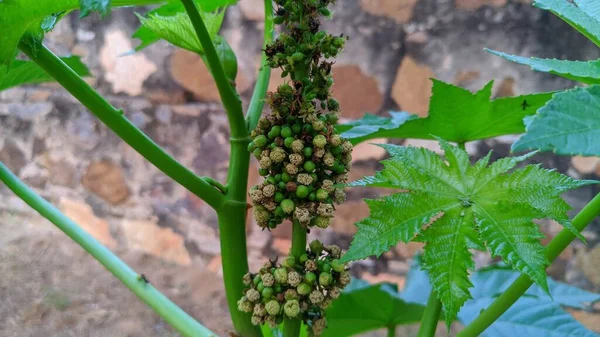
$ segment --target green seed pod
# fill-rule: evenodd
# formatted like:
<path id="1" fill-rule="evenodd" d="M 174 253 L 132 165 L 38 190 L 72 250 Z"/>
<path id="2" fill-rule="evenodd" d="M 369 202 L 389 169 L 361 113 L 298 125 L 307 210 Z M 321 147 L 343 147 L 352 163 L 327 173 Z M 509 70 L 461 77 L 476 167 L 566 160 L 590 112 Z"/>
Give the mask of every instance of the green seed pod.
<path id="1" fill-rule="evenodd" d="M 320 134 L 313 138 L 313 145 L 316 147 L 320 148 L 324 148 L 327 144 L 327 140 L 325 136 Z"/>
<path id="2" fill-rule="evenodd" d="M 282 181 L 278 183 L 278 188 L 281 190 L 285 190 L 286 185 L 287 184 Z"/>
<path id="3" fill-rule="evenodd" d="M 292 179 L 290 175 L 287 172 L 283 172 L 281 175 L 282 179 L 282 182 L 287 183 L 291 181 Z"/>
<path id="4" fill-rule="evenodd" d="M 268 223 L 270 219 L 270 212 L 264 207 L 260 205 L 255 205 L 253 208 L 253 214 L 255 219 L 257 223 L 260 227 L 264 227 L 268 226 Z"/>
<path id="5" fill-rule="evenodd" d="M 248 273 L 246 273 L 243 277 L 243 284 L 247 286 L 249 286 L 252 282 L 252 274 Z"/>
<path id="6" fill-rule="evenodd" d="M 334 271 L 339 273 L 340 272 L 344 271 L 346 267 L 346 264 L 342 263 L 341 263 L 339 259 L 335 259 L 331 262 L 331 266 Z"/>
<path id="7" fill-rule="evenodd" d="M 324 31 L 319 31 L 319 32 L 315 34 L 315 39 L 317 40 L 321 40 L 328 34 Z"/>
<path id="8" fill-rule="evenodd" d="M 278 206 L 276 207 L 274 212 L 275 212 L 276 217 L 278 217 L 282 218 L 286 216 L 286 215 L 281 206 Z"/>
<path id="9" fill-rule="evenodd" d="M 297 123 L 293 125 L 292 126 L 292 130 L 294 134 L 297 134 L 301 132 L 302 130 L 302 124 L 298 123 Z"/>
<path id="10" fill-rule="evenodd" d="M 281 132 L 280 133 L 281 137 L 285 138 L 293 136 L 293 133 L 291 127 L 287 126 L 283 126 L 285 127 L 281 128 Z"/>
<path id="11" fill-rule="evenodd" d="M 297 286 L 296 290 L 298 293 L 298 294 L 303 296 L 306 295 L 310 294 L 312 290 L 312 288 L 309 284 L 305 283 L 302 283 Z"/>
<path id="12" fill-rule="evenodd" d="M 302 277 L 299 273 L 295 271 L 292 271 L 288 273 L 288 284 L 293 287 L 297 287 L 301 282 L 302 281 Z"/>
<path id="13" fill-rule="evenodd" d="M 297 197 L 302 199 L 307 197 L 309 193 L 309 191 L 307 187 L 303 185 L 301 185 L 297 187 L 296 191 L 296 195 Z"/>
<path id="14" fill-rule="evenodd" d="M 331 218 L 327 217 L 320 216 L 316 216 L 313 221 L 314 222 L 314 226 L 324 229 L 328 227 L 329 226 L 331 222 Z"/>
<path id="15" fill-rule="evenodd" d="M 273 288 L 271 287 L 265 287 L 261 292 L 262 298 L 264 299 L 268 299 L 272 297 L 273 295 Z"/>
<path id="16" fill-rule="evenodd" d="M 310 284 L 312 285 L 317 279 L 317 275 L 312 272 L 307 272 L 304 277 L 306 283 Z"/>
<path id="17" fill-rule="evenodd" d="M 327 116 L 328 122 L 332 124 L 333 125 L 337 124 L 337 123 L 339 120 L 339 115 L 336 113 L 328 113 Z M 330 109 L 329 109 L 327 110 L 332 110 Z M 339 110 L 339 107 L 338 108 Z"/>
<path id="18" fill-rule="evenodd" d="M 263 291 L 265 287 L 263 281 L 262 283 L 262 279 L 257 286 L 256 289 L 258 292 L 262 292 L 262 289 Z"/>
<path id="19" fill-rule="evenodd" d="M 259 303 L 254 306 L 253 315 L 260 316 L 265 316 L 267 312 L 266 311 L 265 305 L 263 303 Z"/>
<path id="20" fill-rule="evenodd" d="M 318 256 L 320 256 L 323 250 L 323 244 L 318 240 L 314 240 L 310 242 L 309 247 L 310 251 L 314 254 Z"/>
<path id="21" fill-rule="evenodd" d="M 284 294 L 284 297 L 286 301 L 288 301 L 298 299 L 298 294 L 296 290 L 294 289 L 287 289 Z"/>
<path id="22" fill-rule="evenodd" d="M 319 290 L 315 290 L 310 293 L 309 298 L 310 302 L 314 304 L 318 304 L 322 302 L 324 299 L 324 295 Z"/>
<path id="23" fill-rule="evenodd" d="M 238 308 L 238 310 L 244 312 L 248 313 L 252 312 L 254 308 L 254 304 L 249 301 L 246 297 L 244 297 L 237 302 Z"/>
<path id="24" fill-rule="evenodd" d="M 294 256 L 290 255 L 286 257 L 282 263 L 282 266 L 288 268 L 294 268 L 296 262 Z"/>
<path id="25" fill-rule="evenodd" d="M 287 214 L 291 214 L 294 210 L 295 208 L 295 204 L 292 200 L 288 199 L 284 199 L 281 203 L 282 210 Z"/>
<path id="26" fill-rule="evenodd" d="M 272 300 L 268 302 L 267 302 L 265 306 L 266 310 L 269 315 L 274 315 L 272 316 L 278 315 L 281 308 L 280 309 L 280 305 L 276 300 Z"/>
<path id="27" fill-rule="evenodd" d="M 291 55 L 293 61 L 298 62 L 303 60 L 305 56 L 303 53 L 299 52 L 296 52 Z"/>
<path id="28" fill-rule="evenodd" d="M 251 323 L 254 325 L 258 326 L 263 324 L 265 320 L 265 316 L 261 316 L 253 315 L 251 319 Z"/>
<path id="29" fill-rule="evenodd" d="M 259 171 L 259 175 L 263 176 L 267 176 L 269 174 L 269 170 L 264 168 L 260 168 Z"/>
<path id="30" fill-rule="evenodd" d="M 311 201 L 315 201 L 316 199 L 316 193 L 314 192 L 310 192 L 312 193 L 309 193 L 308 199 Z"/>
<path id="31" fill-rule="evenodd" d="M 286 17 L 280 16 L 275 16 L 273 19 L 273 23 L 277 25 L 282 24 L 284 22 L 285 18 Z"/>
<path id="32" fill-rule="evenodd" d="M 278 125 L 274 125 L 269 132 L 267 136 L 268 136 L 269 139 L 274 139 L 279 136 L 281 131 L 281 127 Z"/>
<path id="33" fill-rule="evenodd" d="M 267 143 L 267 138 L 263 135 L 259 135 L 254 138 L 253 143 L 254 143 L 256 147 L 260 148 L 264 147 Z"/>
<path id="34" fill-rule="evenodd" d="M 286 148 L 290 148 L 294 140 L 295 140 L 294 137 L 286 137 L 284 141 L 284 145 Z"/>
<path id="35" fill-rule="evenodd" d="M 249 143 L 247 148 L 248 152 L 252 152 L 256 149 L 256 145 L 252 142 Z"/>
<path id="36" fill-rule="evenodd" d="M 262 150 L 260 148 L 256 148 L 253 152 L 253 155 L 256 157 L 254 158 L 260 159 L 262 154 Z"/>
<path id="37" fill-rule="evenodd" d="M 259 274 L 258 274 L 254 276 L 253 280 L 253 284 L 256 286 L 261 282 L 261 278 Z"/>
<path id="38" fill-rule="evenodd" d="M 331 274 L 327 272 L 324 272 L 319 275 L 319 283 L 320 285 L 325 287 L 330 285 L 332 283 L 333 279 L 332 275 Z"/>
<path id="39" fill-rule="evenodd" d="M 288 300 L 284 305 L 284 314 L 290 318 L 295 318 L 300 312 L 300 306 L 298 300 L 294 299 L 290 300 Z"/>
<path id="40" fill-rule="evenodd" d="M 303 153 L 304 157 L 309 158 L 312 156 L 313 152 L 313 151 L 312 147 L 306 147 L 303 149 Z"/>
<path id="41" fill-rule="evenodd" d="M 316 164 L 314 162 L 310 161 L 305 161 L 303 165 L 304 170 L 308 172 L 313 172 L 316 168 Z"/>
<path id="42" fill-rule="evenodd" d="M 250 288 L 246 293 L 246 298 L 251 302 L 258 302 L 260 299 L 261 294 L 260 294 L 258 290 Z"/>
<path id="43" fill-rule="evenodd" d="M 316 193 L 317 200 L 321 200 L 320 201 L 326 200 L 329 195 L 329 193 L 324 189 L 321 188 L 317 190 Z"/>
<path id="44" fill-rule="evenodd" d="M 302 254 L 299 259 L 299 262 L 303 264 L 307 262 L 305 261 L 308 261 L 308 255 L 306 254 Z"/>
<path id="45" fill-rule="evenodd" d="M 325 128 L 325 124 L 324 122 L 320 120 L 315 120 L 317 121 L 312 122 L 312 126 L 315 131 L 320 131 L 324 129 Z"/>
<path id="46" fill-rule="evenodd" d="M 342 154 L 342 147 L 340 146 L 336 146 L 332 148 L 331 149 L 330 151 L 334 157 L 339 158 Z"/>
<path id="47" fill-rule="evenodd" d="M 230 82 L 235 83 L 236 78 L 238 70 L 238 64 L 236 56 L 230 46 L 224 38 L 218 36 L 213 39 L 214 45 L 224 70 L 227 78 Z"/>
<path id="48" fill-rule="evenodd" d="M 278 203 L 280 203 L 284 200 L 284 196 L 283 193 L 279 192 L 276 192 L 274 196 L 274 201 Z"/>
<path id="49" fill-rule="evenodd" d="M 275 270 L 274 275 L 275 281 L 280 284 L 284 284 L 287 283 L 288 275 L 288 273 L 286 269 L 284 268 L 279 268 Z"/>

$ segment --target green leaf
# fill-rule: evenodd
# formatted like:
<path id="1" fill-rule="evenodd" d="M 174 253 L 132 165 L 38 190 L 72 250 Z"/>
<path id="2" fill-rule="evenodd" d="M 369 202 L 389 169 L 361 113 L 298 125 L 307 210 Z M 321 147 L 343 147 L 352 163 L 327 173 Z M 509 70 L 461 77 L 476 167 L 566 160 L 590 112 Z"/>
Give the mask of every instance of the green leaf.
<path id="1" fill-rule="evenodd" d="M 369 115 L 360 120 L 339 126 L 338 131 L 342 132 L 342 136 L 349 139 L 355 144 L 369 139 L 380 138 L 401 138 L 434 139 L 433 134 L 451 142 L 464 142 L 510 134 L 518 134 L 524 131 L 523 117 L 533 114 L 551 98 L 552 93 L 544 93 L 497 99 L 490 101 L 493 82 L 489 82 L 484 88 L 475 93 L 437 80 L 433 80 L 432 96 L 430 100 L 429 116 L 425 118 L 418 118 L 403 112 L 391 114 L 391 118 L 385 118 Z"/>
<path id="2" fill-rule="evenodd" d="M 80 18 L 83 18 L 87 16 L 92 12 L 98 12 L 102 17 L 106 16 L 110 12 L 111 4 L 111 0 L 79 0 L 80 4 Z"/>
<path id="3" fill-rule="evenodd" d="M 0 91 L 13 87 L 25 84 L 31 84 L 47 82 L 51 82 L 55 80 L 32 61 L 15 60 L 10 67 L 0 65 Z M 89 76 L 90 74 L 89 70 L 81 61 L 79 57 L 70 57 L 62 58 L 63 61 L 80 76 Z"/>
<path id="4" fill-rule="evenodd" d="M 493 50 L 485 49 L 491 54 L 502 57 L 510 61 L 521 64 L 530 66 L 532 70 L 550 73 L 572 80 L 588 84 L 596 84 L 600 83 L 600 60 L 588 61 L 574 61 L 551 59 L 528 58 L 507 54 Z"/>
<path id="5" fill-rule="evenodd" d="M 160 40 L 160 36 L 156 34 L 151 30 L 143 25 L 141 25 L 132 36 L 132 37 L 140 40 L 141 42 L 137 47 L 136 45 L 135 51 L 139 51 Z M 163 17 L 172 16 L 178 13 L 184 13 L 185 10 L 181 2 L 174 2 L 162 6 L 151 11 L 146 14 L 147 16 L 158 15 Z"/>
<path id="6" fill-rule="evenodd" d="M 592 17 L 598 20 L 600 19 L 600 3 L 596 0 L 574 0 L 575 4 L 587 14 Z"/>
<path id="7" fill-rule="evenodd" d="M 447 163 L 434 152 L 422 148 L 382 145 L 392 157 L 388 160 L 383 161 L 384 169 L 374 175 L 349 184 L 349 186 L 372 186 L 397 189 L 406 191 L 375 199 L 367 200 L 371 215 L 357 223 L 358 230 L 347 253 L 341 260 L 350 261 L 381 254 L 399 242 L 419 241 L 425 243 L 423 262 L 423 268 L 429 272 L 432 284 L 443 304 L 448 325 L 454 320 L 459 309 L 470 297 L 469 290 L 468 272 L 473 268 L 473 261 L 468 249 L 487 249 L 495 256 L 500 256 L 515 269 L 529 276 L 544 290 L 548 289 L 545 270 L 548 263 L 539 239 L 543 237 L 533 220 L 545 218 L 553 219 L 569 227 L 567 215 L 569 208 L 560 196 L 565 191 L 597 182 L 586 180 L 576 180 L 553 171 L 545 170 L 535 165 L 507 172 L 531 155 L 512 158 L 503 158 L 489 165 L 490 154 L 471 166 L 467 152 L 440 139 Z"/>
<path id="8" fill-rule="evenodd" d="M 142 25 L 144 27 L 157 36 L 181 48 L 203 55 L 204 53 L 203 49 L 192 24 L 187 14 L 183 12 L 178 12 L 173 15 L 167 16 L 163 16 L 157 13 L 150 14 L 146 17 L 138 15 Z M 224 16 L 225 11 L 221 10 L 214 13 L 199 12 L 213 40 L 216 38 L 221 26 Z"/>
<path id="9" fill-rule="evenodd" d="M 396 287 L 390 284 L 384 284 L 370 285 L 366 282 L 361 280 L 354 280 L 326 312 L 328 325 L 321 337 L 340 337 L 353 336 L 367 331 L 394 326 L 419 322 L 424 311 L 424 305 L 407 303 L 400 298 Z"/>
<path id="10" fill-rule="evenodd" d="M 589 15 L 581 8 L 565 0 L 535 0 L 533 5 L 539 8 L 550 11 L 577 30 L 598 46 L 600 46 L 600 21 Z"/>
<path id="11" fill-rule="evenodd" d="M 526 133 L 515 142 L 512 147 L 512 151 L 521 151 L 527 149 L 539 149 L 543 151 L 552 151 L 561 155 L 573 155 L 596 156 L 600 155 L 600 115 L 600 86 L 596 85 L 585 88 L 577 88 L 556 94 L 544 107 L 540 109 L 537 115 L 531 119 L 526 127 Z"/>

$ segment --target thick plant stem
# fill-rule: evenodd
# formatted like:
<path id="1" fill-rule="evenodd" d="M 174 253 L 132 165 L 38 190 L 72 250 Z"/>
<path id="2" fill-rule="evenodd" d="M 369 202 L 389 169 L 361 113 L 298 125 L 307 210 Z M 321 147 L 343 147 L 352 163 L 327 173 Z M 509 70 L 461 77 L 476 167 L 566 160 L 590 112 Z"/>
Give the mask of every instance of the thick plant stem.
<path id="1" fill-rule="evenodd" d="M 222 102 L 227 114 L 232 136 L 237 137 L 242 134 L 247 134 L 246 125 L 243 114 L 242 103 L 234 88 L 226 76 L 224 69 L 210 35 L 193 0 L 181 0 L 190 19 L 206 56 L 207 66 L 211 71 L 221 98 Z"/>
<path id="2" fill-rule="evenodd" d="M 195 320 L 146 281 L 113 253 L 75 223 L 64 215 L 60 211 L 34 192 L 22 182 L 5 166 L 0 161 L 0 180 L 19 197 L 43 216 L 54 224 L 90 254 L 135 294 L 139 299 L 145 303 L 184 337 L 194 337 L 217 336 Z"/>
<path id="3" fill-rule="evenodd" d="M 268 89 L 269 80 L 270 80 L 271 69 L 267 62 L 266 54 L 263 52 L 262 54 L 259 73 L 257 79 L 246 117 L 247 129 L 249 132 L 255 128 L 261 115 L 264 105 L 264 99 Z M 264 0 L 265 21 L 264 22 L 264 39 L 263 48 L 266 48 L 267 44 L 272 43 L 274 31 L 273 14 L 273 7 L 272 0 Z"/>
<path id="4" fill-rule="evenodd" d="M 293 224 L 292 239 L 292 245 L 291 250 L 289 254 L 295 257 L 296 261 L 298 261 L 301 255 L 306 254 L 307 234 L 306 229 L 299 223 L 295 221 Z M 298 319 L 292 319 L 286 318 L 284 321 L 284 326 L 283 337 L 298 337 L 300 332 L 301 325 L 301 321 Z"/>
<path id="5" fill-rule="evenodd" d="M 389 328 L 388 326 L 387 333 L 387 337 L 395 337 L 395 334 L 396 326 L 390 326 Z"/>
<path id="6" fill-rule="evenodd" d="M 429 297 L 427 305 L 422 317 L 418 337 L 434 337 L 436 331 L 440 316 L 442 307 L 442 303 L 438 298 L 436 292 L 432 290 Z"/>
<path id="7" fill-rule="evenodd" d="M 34 51 L 28 43 L 20 43 L 19 48 L 37 64 L 43 69 L 85 106 L 101 121 L 122 139 L 155 166 L 167 175 L 215 208 L 219 207 L 225 200 L 223 194 L 174 159 L 155 143 L 124 116 L 122 111 L 115 108 L 90 86 L 56 55 L 42 45 Z"/>
<path id="8" fill-rule="evenodd" d="M 473 321 L 458 334 L 457 337 L 475 337 L 479 335 L 492 324 L 522 296 L 534 282 L 527 276 L 521 275 L 517 280 L 487 308 Z M 572 224 L 578 231 L 582 231 L 592 220 L 600 214 L 600 194 L 598 194 L 572 219 Z M 562 229 L 550 242 L 546 248 L 546 255 L 549 261 L 553 262 L 558 256 L 575 238 L 574 234 L 568 229 Z"/>

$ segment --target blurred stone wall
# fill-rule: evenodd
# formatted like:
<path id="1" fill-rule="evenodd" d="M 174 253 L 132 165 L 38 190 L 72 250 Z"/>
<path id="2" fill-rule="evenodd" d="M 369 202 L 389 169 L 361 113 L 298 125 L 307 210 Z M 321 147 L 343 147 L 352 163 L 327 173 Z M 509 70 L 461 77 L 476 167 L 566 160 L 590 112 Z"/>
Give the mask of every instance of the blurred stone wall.
<path id="1" fill-rule="evenodd" d="M 553 76 L 537 73 L 485 53 L 484 47 L 521 55 L 577 59 L 591 59 L 600 56 L 595 46 L 550 13 L 533 8 L 528 0 L 339 0 L 334 9 L 334 19 L 324 24 L 329 31 L 351 37 L 346 49 L 334 66 L 334 94 L 340 100 L 344 119 L 360 118 L 365 112 L 384 114 L 388 110 L 401 109 L 426 117 L 431 76 L 475 90 L 494 79 L 496 97 L 573 87 L 575 83 Z M 112 249 L 143 251 L 181 265 L 200 263 L 219 271 L 220 261 L 215 214 L 206 204 L 166 177 L 120 140 L 66 92 L 54 83 L 13 89 L 0 93 L 0 159 L 23 179 Z M 137 42 L 130 37 L 139 24 L 131 9 L 118 9 L 103 21 L 94 15 L 81 21 L 75 13 L 65 18 L 46 39 L 48 46 L 60 55 L 81 55 L 95 75 L 87 80 L 125 113 L 128 118 L 185 165 L 199 174 L 212 176 L 223 182 L 228 165 L 228 128 L 215 85 L 199 57 L 161 42 L 133 55 L 124 56 Z M 237 87 L 247 106 L 259 65 L 263 13 L 261 0 L 241 0 L 239 5 L 228 10 L 223 33 L 237 54 L 240 66 Z M 552 274 L 592 288 L 600 286 L 600 265 L 588 253 L 598 241 L 599 226 L 593 225 L 586 233 L 590 245 L 576 244 L 565 252 Z M 368 215 L 368 209 L 360 198 L 376 196 L 379 190 L 350 190 L 348 202 L 341 206 L 331 229 L 310 235 L 347 246 L 356 221 Z M 357 265 L 357 272 L 368 271 L 374 279 L 383 279 L 401 283 L 408 267 L 406 262 L 419 248 L 418 244 L 400 245 L 378 261 L 370 260 Z M 290 245 L 289 230 L 283 226 L 272 234 L 256 230 L 249 221 L 249 251 L 254 265 L 273 255 L 286 253 Z M 598 177 L 597 159 L 559 157 L 545 154 L 534 157 L 545 165 L 577 177 Z M 353 178 L 373 173 L 384 154 L 377 148 L 365 144 L 356 148 Z M 475 157 L 493 148 L 498 156 L 507 155 L 513 136 L 470 144 L 469 150 Z M 0 208 L 10 212 L 27 213 L 33 212 L 4 187 L 0 185 Z M 570 193 L 567 198 L 575 208 L 581 208 L 597 191 L 589 187 Z M 560 229 L 554 224 L 544 224 L 543 228 L 551 237 Z M 273 71 L 271 90 L 282 82 L 279 71 Z M 259 180 L 254 162 L 251 171 L 251 184 Z M 433 147 L 432 143 L 412 140 L 404 143 Z M 479 263 L 488 263 L 490 258 L 482 254 Z M 600 255 L 599 246 L 591 254 Z"/>

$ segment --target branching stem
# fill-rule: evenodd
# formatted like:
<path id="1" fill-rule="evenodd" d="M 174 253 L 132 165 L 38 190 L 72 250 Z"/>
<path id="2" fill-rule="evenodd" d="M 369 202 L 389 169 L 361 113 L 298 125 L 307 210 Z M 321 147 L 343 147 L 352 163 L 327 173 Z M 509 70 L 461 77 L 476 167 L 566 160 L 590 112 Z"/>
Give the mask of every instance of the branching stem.
<path id="1" fill-rule="evenodd" d="M 299 222 L 295 221 L 292 226 L 292 245 L 290 253 L 295 258 L 297 262 L 301 256 L 306 253 L 307 237 L 307 231 L 302 226 Z M 301 325 L 301 321 L 298 319 L 290 319 L 286 318 L 284 321 L 284 326 L 283 337 L 298 337 L 300 332 Z"/>
<path id="2" fill-rule="evenodd" d="M 429 296 L 428 302 L 422 318 L 420 327 L 418 337 L 434 337 L 438 325 L 439 319 L 441 313 L 442 305 L 441 301 L 438 299 L 437 294 L 433 289 Z"/>

